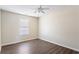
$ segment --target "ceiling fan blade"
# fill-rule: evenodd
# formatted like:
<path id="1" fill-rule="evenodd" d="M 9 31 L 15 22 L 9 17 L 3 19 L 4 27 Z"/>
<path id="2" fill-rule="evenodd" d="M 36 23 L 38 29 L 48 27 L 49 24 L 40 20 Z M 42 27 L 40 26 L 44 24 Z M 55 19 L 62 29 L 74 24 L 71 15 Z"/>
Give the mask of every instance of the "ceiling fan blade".
<path id="1" fill-rule="evenodd" d="M 44 10 L 43 12 L 42 10 L 41 12 L 45 14 Z"/>
<path id="2" fill-rule="evenodd" d="M 43 8 L 43 10 L 48 10 L 50 8 Z"/>

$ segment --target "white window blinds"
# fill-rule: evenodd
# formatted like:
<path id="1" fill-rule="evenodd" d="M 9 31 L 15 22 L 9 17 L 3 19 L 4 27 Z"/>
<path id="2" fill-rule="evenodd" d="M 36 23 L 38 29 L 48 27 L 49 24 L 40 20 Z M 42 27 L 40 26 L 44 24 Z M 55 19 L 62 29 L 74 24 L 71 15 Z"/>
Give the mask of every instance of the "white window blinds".
<path id="1" fill-rule="evenodd" d="M 28 35 L 29 33 L 29 20 L 21 19 L 20 20 L 20 35 Z"/>

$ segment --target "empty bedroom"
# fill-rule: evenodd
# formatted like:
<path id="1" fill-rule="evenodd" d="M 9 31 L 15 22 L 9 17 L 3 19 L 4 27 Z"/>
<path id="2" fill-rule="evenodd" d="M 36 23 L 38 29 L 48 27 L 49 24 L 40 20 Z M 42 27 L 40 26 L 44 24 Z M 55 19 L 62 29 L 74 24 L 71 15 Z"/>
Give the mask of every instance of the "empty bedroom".
<path id="1" fill-rule="evenodd" d="M 1 54 L 79 54 L 79 5 L 0 5 L 0 23 L 1 21 L 0 26 L 1 30 L 0 31 L 0 38 Z"/>

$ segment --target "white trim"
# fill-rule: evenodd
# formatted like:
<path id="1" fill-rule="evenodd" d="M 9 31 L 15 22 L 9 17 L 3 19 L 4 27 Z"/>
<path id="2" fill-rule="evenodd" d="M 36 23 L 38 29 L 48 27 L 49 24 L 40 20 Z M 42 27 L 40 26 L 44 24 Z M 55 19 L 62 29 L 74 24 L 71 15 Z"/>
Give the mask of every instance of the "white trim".
<path id="1" fill-rule="evenodd" d="M 14 44 L 26 41 L 31 40 L 33 40 L 37 38 L 33 38 L 31 39 L 30 39 L 19 41 L 7 43 L 0 45 L 3 46 Z"/>
<path id="2" fill-rule="evenodd" d="M 44 37 L 38 37 L 42 40 L 44 40 L 49 42 L 52 43 L 65 47 L 71 49 L 79 52 L 79 49 L 74 48 L 64 45 L 54 42 L 48 40 L 43 38 Z"/>

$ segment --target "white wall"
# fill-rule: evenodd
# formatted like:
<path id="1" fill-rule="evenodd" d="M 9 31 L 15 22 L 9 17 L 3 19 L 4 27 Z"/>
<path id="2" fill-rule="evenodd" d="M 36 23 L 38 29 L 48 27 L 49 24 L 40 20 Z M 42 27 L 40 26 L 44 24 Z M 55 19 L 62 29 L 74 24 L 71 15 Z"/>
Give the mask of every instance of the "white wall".
<path id="1" fill-rule="evenodd" d="M 0 52 L 1 50 L 1 9 L 0 11 Z"/>
<path id="2" fill-rule="evenodd" d="M 58 7 L 58 5 L 56 10 L 56 8 L 54 9 L 49 11 L 48 15 L 43 15 L 45 16 L 40 17 L 39 22 L 39 38 L 40 38 L 47 41 L 57 44 L 61 45 L 62 46 L 66 47 L 79 51 L 79 6 L 66 6 L 62 7 L 64 6 Z"/>
<path id="3" fill-rule="evenodd" d="M 24 41 L 31 40 L 32 39 L 36 39 L 37 37 L 37 30 L 38 32 L 37 27 L 37 22 L 38 22 L 37 18 L 23 15 L 18 14 L 6 11 L 2 10 L 1 13 L 2 11 L 2 43 L 1 41 L 2 45 L 5 45 L 19 42 Z M 19 35 L 19 30 L 20 24 L 19 26 L 20 19 L 30 20 L 29 21 L 29 31 L 30 33 L 28 35 L 22 36 Z"/>

